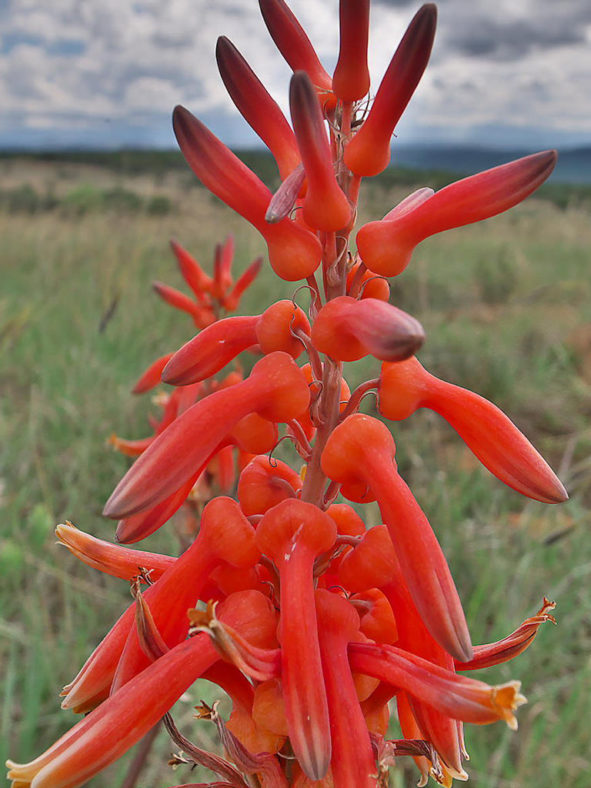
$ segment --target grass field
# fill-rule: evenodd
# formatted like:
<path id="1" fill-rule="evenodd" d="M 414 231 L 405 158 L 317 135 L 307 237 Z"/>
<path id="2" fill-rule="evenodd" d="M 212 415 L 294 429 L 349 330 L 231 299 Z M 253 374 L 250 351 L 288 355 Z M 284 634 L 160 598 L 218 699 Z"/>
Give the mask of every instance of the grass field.
<path id="1" fill-rule="evenodd" d="M 95 535 L 111 539 L 114 525 L 99 516 L 103 504 L 128 462 L 108 449 L 105 441 L 113 431 L 130 438 L 146 435 L 150 403 L 130 396 L 130 385 L 153 358 L 177 347 L 193 334 L 191 322 L 161 303 L 149 288 L 153 278 L 181 287 L 167 240 L 174 236 L 208 267 L 214 244 L 232 231 L 236 238 L 238 272 L 264 249 L 256 233 L 197 186 L 185 169 L 138 167 L 121 171 L 100 163 L 5 159 L 1 162 L 0 239 L 0 759 L 30 760 L 75 722 L 74 715 L 59 710 L 58 693 L 130 599 L 124 583 L 95 574 L 54 544 L 53 525 L 68 518 Z M 468 729 L 471 783 L 479 788 L 588 787 L 590 762 L 587 719 L 591 719 L 591 543 L 588 537 L 591 494 L 591 352 L 590 204 L 581 193 L 560 192 L 560 198 L 532 199 L 506 215 L 435 238 L 420 246 L 412 265 L 393 285 L 393 302 L 419 317 L 429 336 L 420 358 L 433 373 L 490 397 L 511 416 L 555 467 L 572 495 L 567 505 L 547 508 L 505 488 L 476 463 L 446 424 L 424 411 L 394 428 L 401 470 L 430 519 L 450 560 L 475 643 L 499 639 L 536 611 L 544 594 L 557 601 L 558 627 L 545 626 L 533 647 L 513 663 L 485 672 L 489 682 L 520 678 L 529 703 L 519 712 L 520 730 L 515 734 L 499 725 Z M 161 733 L 139 785 L 152 788 L 196 780 L 188 771 L 171 772 L 165 764 L 172 747 Z M 276 297 L 291 295 L 295 287 L 276 279 L 267 268 L 244 300 L 242 312 L 260 312 Z M 409 190 L 396 179 L 366 188 L 365 218 L 381 216 Z M 192 706 L 212 688 L 196 688 L 179 703 L 178 719 L 193 738 L 211 736 L 206 723 L 192 722 Z M 177 544 L 167 527 L 146 541 L 146 549 L 176 550 Z M 94 787 L 121 785 L 126 761 L 91 781 Z M 400 766 L 391 776 L 392 786 L 415 785 L 415 770 Z M 352 365 L 351 384 L 371 373 L 366 362 Z"/>

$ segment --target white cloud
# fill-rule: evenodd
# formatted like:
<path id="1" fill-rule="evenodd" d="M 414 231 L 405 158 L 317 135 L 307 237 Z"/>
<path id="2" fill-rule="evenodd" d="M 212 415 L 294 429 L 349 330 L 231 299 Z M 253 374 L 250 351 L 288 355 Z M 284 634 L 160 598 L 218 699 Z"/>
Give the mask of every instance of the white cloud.
<path id="1" fill-rule="evenodd" d="M 169 124 L 170 109 L 178 102 L 227 129 L 232 108 L 217 72 L 214 55 L 216 37 L 224 33 L 234 42 L 285 110 L 289 69 L 279 57 L 261 19 L 256 0 L 86 0 L 51 0 L 11 0 L 0 9 L 0 115 L 5 129 L 83 127 L 109 122 L 114 134 L 118 124 Z M 431 64 L 400 130 L 409 142 L 415 125 L 455 129 L 497 123 L 516 127 L 533 125 L 591 136 L 590 56 L 591 16 L 587 0 L 497 0 L 493 5 L 486 0 L 446 0 L 439 9 L 440 30 Z M 418 4 L 382 1 L 372 5 L 371 62 L 374 91 L 406 26 Z M 327 68 L 334 66 L 338 52 L 337 0 L 292 0 L 291 6 L 309 34 Z M 235 139 L 245 128 L 238 119 L 232 121 Z"/>

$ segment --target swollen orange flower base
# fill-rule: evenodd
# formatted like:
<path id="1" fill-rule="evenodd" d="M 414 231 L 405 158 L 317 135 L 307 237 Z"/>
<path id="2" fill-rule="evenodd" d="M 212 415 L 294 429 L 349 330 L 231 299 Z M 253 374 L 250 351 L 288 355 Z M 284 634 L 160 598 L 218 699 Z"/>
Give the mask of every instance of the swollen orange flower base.
<path id="1" fill-rule="evenodd" d="M 173 743 L 184 752 L 174 762 L 199 763 L 215 772 L 214 786 L 374 788 L 388 784 L 388 768 L 402 756 L 414 756 L 424 786 L 430 775 L 443 786 L 466 778 L 463 723 L 485 724 L 502 720 L 516 729 L 515 709 L 525 701 L 518 680 L 494 687 L 463 674 L 509 660 L 529 646 L 554 605 L 546 599 L 540 611 L 500 642 L 473 646 L 460 599 L 443 552 L 422 509 L 398 471 L 389 421 L 403 420 L 424 406 L 446 418 L 469 448 L 498 479 L 522 494 L 550 504 L 568 497 L 557 477 L 515 425 L 490 401 L 429 374 L 414 356 L 426 339 L 420 323 L 389 303 L 388 281 L 410 264 L 414 248 L 432 234 L 490 217 L 522 201 L 548 177 L 557 157 L 553 151 L 539 153 L 454 183 L 436 193 L 424 187 L 357 232 L 355 253 L 350 246 L 361 177 L 379 174 L 389 163 L 391 136 L 427 65 L 435 32 L 436 6 L 425 4 L 412 20 L 371 103 L 367 62 L 369 0 L 340 0 L 340 53 L 333 78 L 324 70 L 303 30 L 283 0 L 259 0 L 263 18 L 277 46 L 294 71 L 290 87 L 291 125 L 232 43 L 221 37 L 216 52 L 221 75 L 235 104 L 275 157 L 283 182 L 275 194 L 197 119 L 181 106 L 174 111 L 174 129 L 187 162 L 204 185 L 256 227 L 266 242 L 272 268 L 285 281 L 303 280 L 312 295 L 308 314 L 292 301 L 279 301 L 253 317 L 228 317 L 262 266 L 258 259 L 233 283 L 233 239 L 217 247 L 212 277 L 175 241 L 172 247 L 192 297 L 159 282 L 153 286 L 165 301 L 190 315 L 201 332 L 183 347 L 156 360 L 135 384 L 134 393 L 148 392 L 162 381 L 175 387 L 158 400 L 163 412 L 147 439 L 110 438 L 115 448 L 136 459 L 107 502 L 103 514 L 118 521 L 115 544 L 86 535 L 70 524 L 58 526 L 57 536 L 82 562 L 132 583 L 134 600 L 63 692 L 63 707 L 87 715 L 31 764 L 8 763 L 10 780 L 19 788 L 75 788 L 126 752 L 163 718 Z M 168 710 L 200 676 L 214 682 L 230 696 L 234 711 L 223 721 L 216 707 L 201 706 L 199 715 L 216 723 L 225 756 L 205 752 L 178 731 Z M 167 523 L 182 506 L 195 539 L 178 558 L 122 546 L 139 541 Z M 367 356 L 381 360 L 381 375 L 350 392 L 342 364 Z M 269 454 L 281 438 L 291 439 L 302 462 L 293 468 Z M 383 524 L 368 529 L 358 510 L 342 500 L 361 504 L 376 501 Z M 379 418 L 358 412 L 365 392 L 377 391 Z M 236 358 L 245 350 L 262 355 L 246 378 Z M 394 704 L 404 739 L 386 738 Z"/>

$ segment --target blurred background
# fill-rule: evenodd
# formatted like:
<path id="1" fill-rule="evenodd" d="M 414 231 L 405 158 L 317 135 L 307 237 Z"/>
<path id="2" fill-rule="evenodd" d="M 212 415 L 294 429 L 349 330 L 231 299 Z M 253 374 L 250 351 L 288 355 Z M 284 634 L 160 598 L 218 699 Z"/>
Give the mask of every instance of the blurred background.
<path id="1" fill-rule="evenodd" d="M 171 107 L 180 102 L 201 118 L 273 188 L 279 183 L 276 168 L 230 103 L 215 69 L 214 46 L 219 33 L 232 39 L 286 112 L 289 70 L 275 51 L 253 0 L 105 0 L 99 2 L 8 0 L 0 8 L 0 759 L 31 760 L 75 722 L 74 714 L 59 710 L 58 694 L 129 601 L 127 584 L 92 572 L 54 543 L 53 527 L 67 518 L 92 534 L 111 540 L 114 524 L 101 518 L 102 505 L 129 463 L 105 443 L 112 432 L 136 439 L 149 433 L 150 400 L 131 397 L 130 387 L 153 358 L 175 349 L 195 333 L 190 319 L 164 305 L 150 289 L 152 279 L 183 287 L 167 242 L 174 236 L 210 271 L 215 243 L 234 233 L 237 275 L 265 249 L 259 235 L 201 187 L 176 150 L 170 122 Z M 568 504 L 552 508 L 518 496 L 480 468 L 445 422 L 421 411 L 394 428 L 401 470 L 430 519 L 450 561 L 476 644 L 502 638 L 537 610 L 544 595 L 556 600 L 558 627 L 544 626 L 534 646 L 513 663 L 485 672 L 487 682 L 521 679 L 529 704 L 520 710 L 517 734 L 497 725 L 467 730 L 471 783 L 479 788 L 588 787 L 590 762 L 586 719 L 591 718 L 591 546 L 588 536 L 591 488 L 591 282 L 588 257 L 591 246 L 591 7 L 586 0 L 441 1 L 439 31 L 430 65 L 395 135 L 392 168 L 363 184 L 360 222 L 381 217 L 415 187 L 441 187 L 460 177 L 550 146 L 559 149 L 559 164 L 549 183 L 510 213 L 430 239 L 419 247 L 409 268 L 392 283 L 392 302 L 420 318 L 429 338 L 419 357 L 432 373 L 493 399 L 519 426 L 556 469 L 572 496 Z M 373 2 L 370 41 L 373 92 L 418 3 Z M 291 4 L 330 72 L 338 54 L 337 0 L 293 0 Z M 160 733 L 139 784 L 148 788 L 197 779 L 186 770 L 173 775 L 166 764 L 173 747 Z M 242 313 L 258 313 L 279 297 L 291 297 L 295 286 L 278 280 L 267 265 L 243 301 Z M 215 696 L 211 686 L 194 688 L 177 706 L 184 732 L 206 745 L 214 740 L 207 723 L 192 720 L 194 703 Z M 145 549 L 175 552 L 178 542 L 168 525 L 145 542 Z M 132 754 L 90 783 L 94 786 L 122 785 Z M 391 786 L 415 785 L 417 773 L 402 761 L 391 774 Z M 366 362 L 353 365 L 348 378 L 353 385 L 378 370 Z"/>

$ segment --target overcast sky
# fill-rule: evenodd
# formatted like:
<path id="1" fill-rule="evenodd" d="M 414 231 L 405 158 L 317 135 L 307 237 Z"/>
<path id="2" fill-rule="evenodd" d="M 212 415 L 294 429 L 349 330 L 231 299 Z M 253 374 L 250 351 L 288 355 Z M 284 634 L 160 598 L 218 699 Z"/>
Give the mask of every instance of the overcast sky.
<path id="1" fill-rule="evenodd" d="M 254 138 L 226 95 L 215 65 L 214 51 L 217 35 L 226 34 L 235 44 L 285 110 L 289 70 L 276 51 L 259 14 L 257 0 L 0 0 L 0 146 L 68 147 L 175 146 L 169 115 L 174 104 L 182 103 L 201 118 L 229 145 L 253 145 Z M 440 0 L 438 32 L 430 65 L 397 131 L 400 142 L 450 142 L 531 148 L 591 144 L 591 0 Z M 374 91 L 404 30 L 420 3 L 403 0 L 373 0 L 371 13 L 370 62 Z M 327 70 L 334 68 L 338 51 L 337 0 L 291 0 L 290 5 L 309 34 Z"/>

